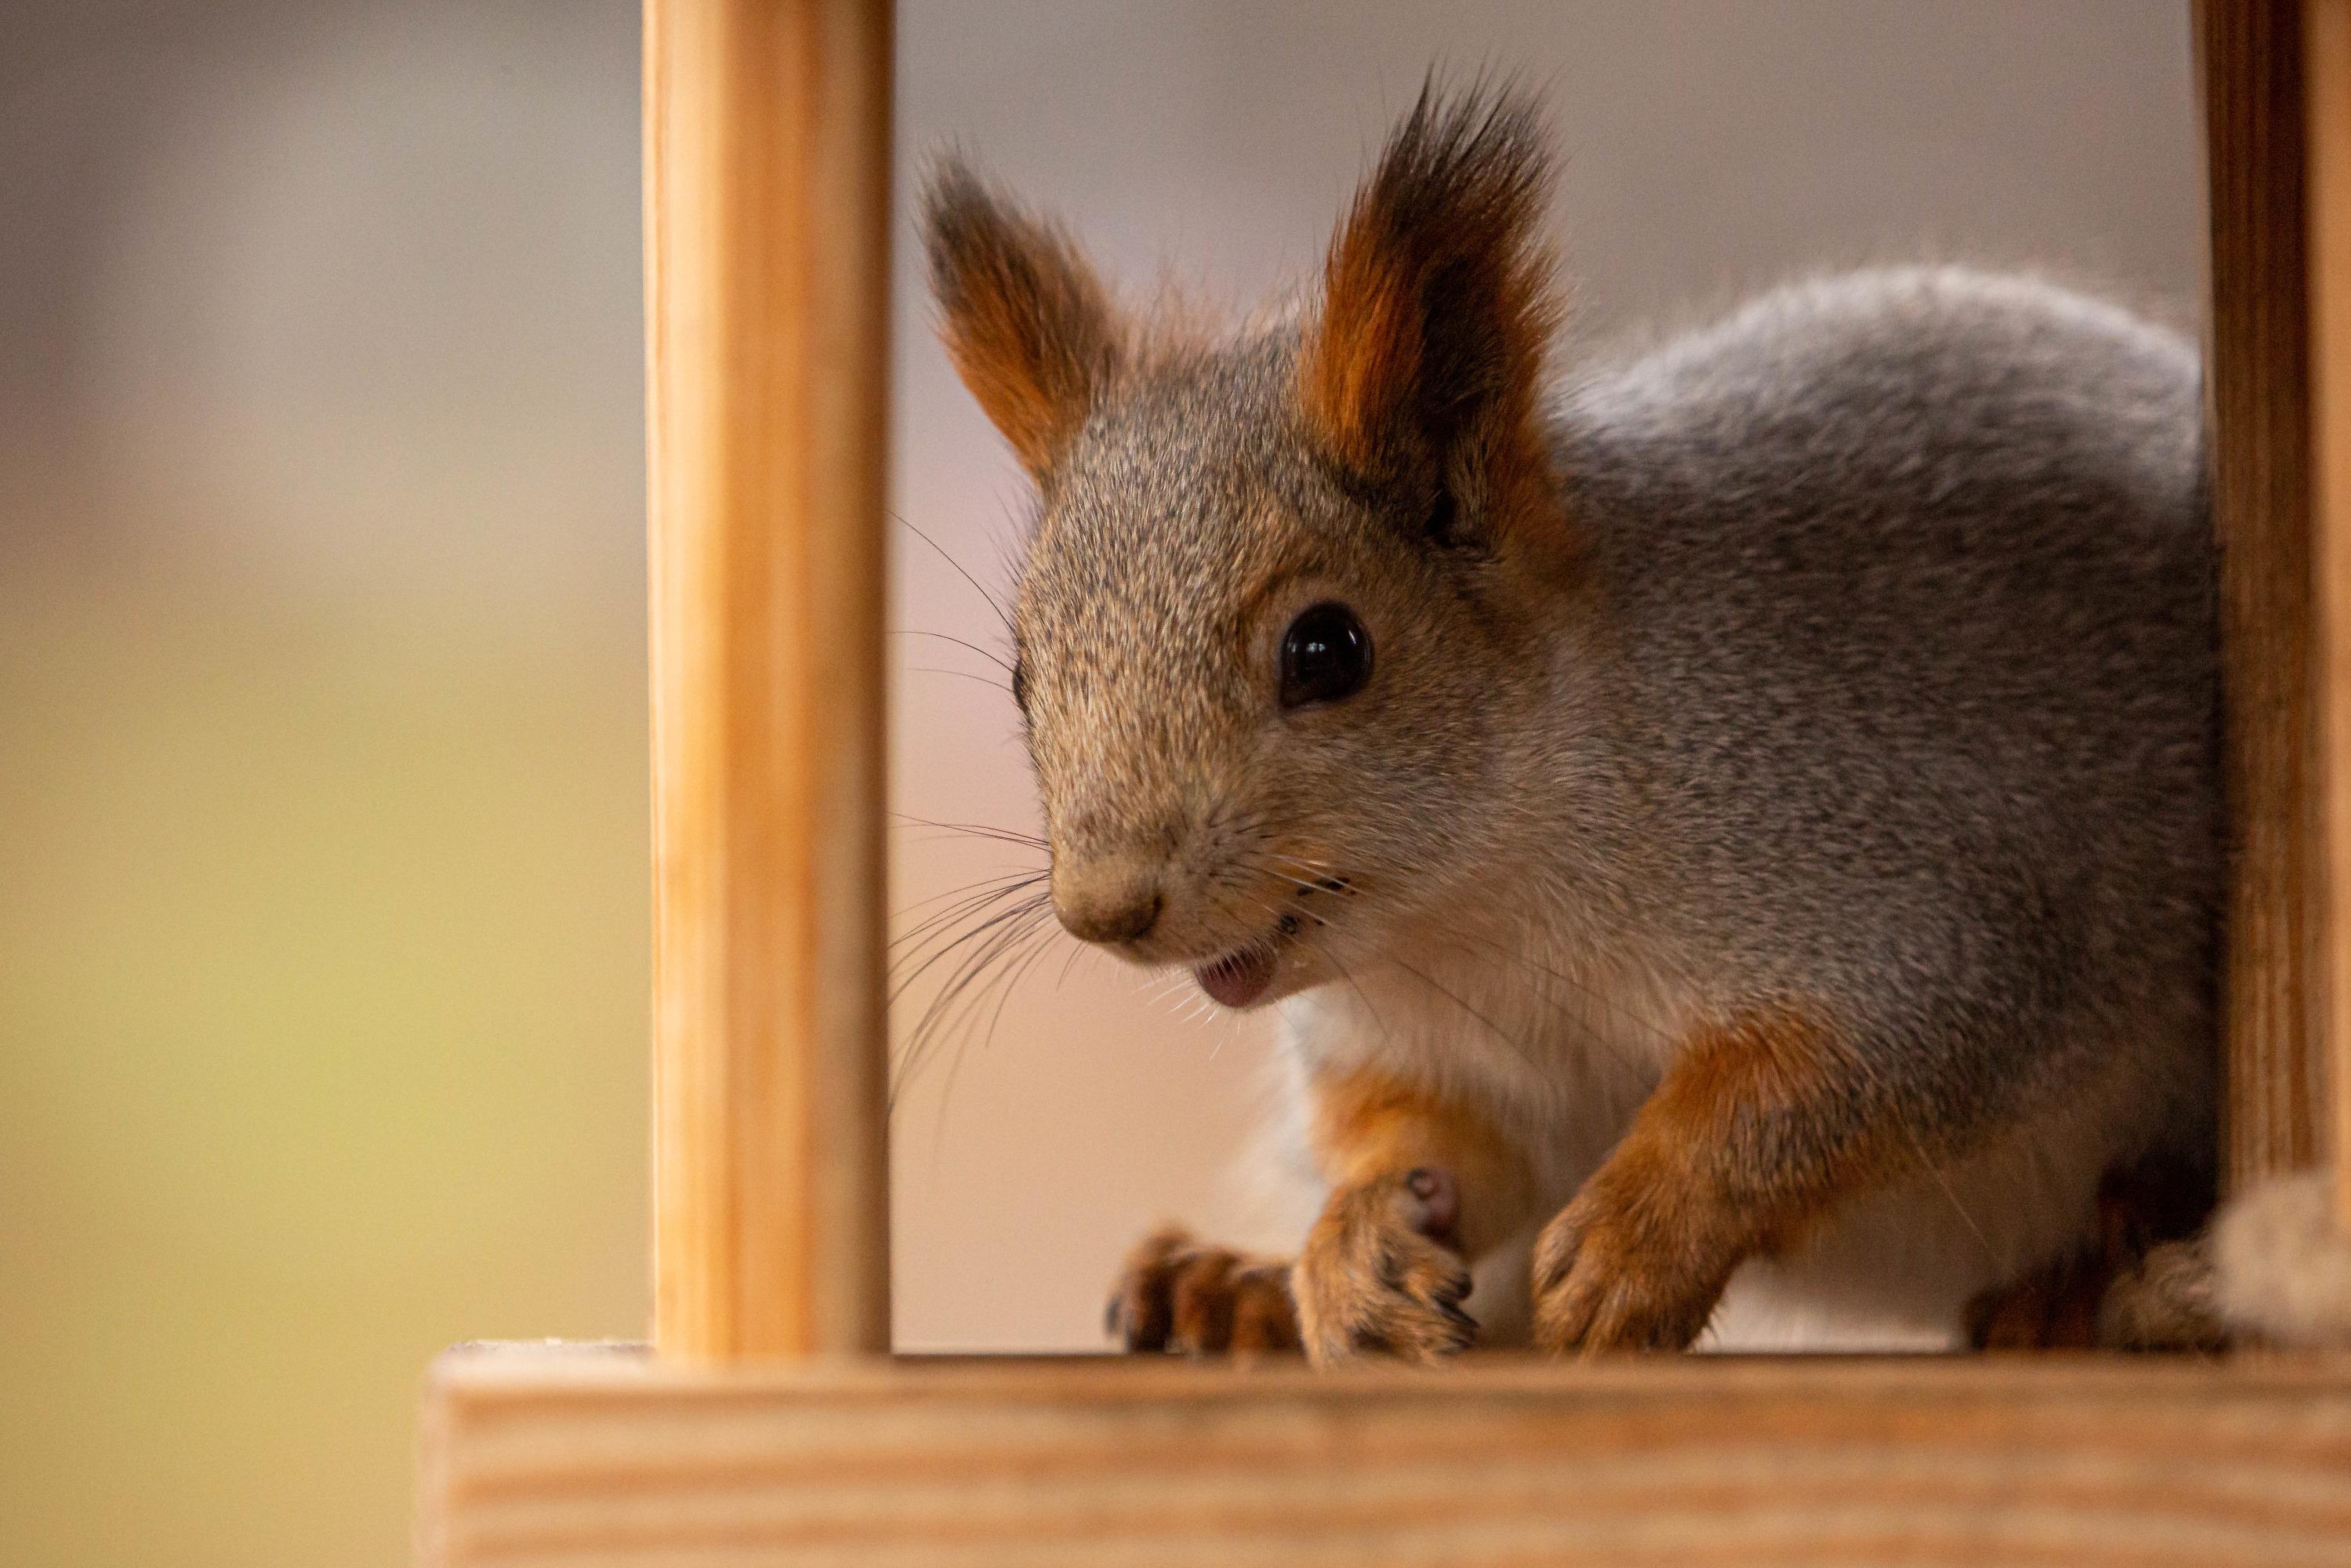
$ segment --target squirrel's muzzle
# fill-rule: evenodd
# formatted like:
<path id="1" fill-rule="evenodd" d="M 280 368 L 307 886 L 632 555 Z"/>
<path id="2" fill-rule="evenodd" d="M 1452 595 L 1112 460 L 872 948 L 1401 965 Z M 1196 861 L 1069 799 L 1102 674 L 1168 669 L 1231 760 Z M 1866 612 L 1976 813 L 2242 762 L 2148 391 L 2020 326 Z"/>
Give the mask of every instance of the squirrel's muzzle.
<path id="1" fill-rule="evenodd" d="M 1107 858 L 1073 863 L 1066 858 L 1057 859 L 1051 881 L 1051 899 L 1057 917 L 1071 935 L 1089 943 L 1115 944 L 1138 941 L 1152 932 L 1165 906 L 1156 870 L 1120 859 Z"/>

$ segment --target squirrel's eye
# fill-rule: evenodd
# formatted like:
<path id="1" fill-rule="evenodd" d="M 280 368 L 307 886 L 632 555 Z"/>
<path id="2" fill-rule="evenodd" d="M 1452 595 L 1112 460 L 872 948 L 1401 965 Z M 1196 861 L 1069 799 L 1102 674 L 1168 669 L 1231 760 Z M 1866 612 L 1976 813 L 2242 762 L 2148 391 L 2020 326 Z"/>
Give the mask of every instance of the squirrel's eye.
<path id="1" fill-rule="evenodd" d="M 1371 669 L 1372 651 L 1369 635 L 1353 611 L 1335 601 L 1322 601 L 1305 610 L 1288 626 L 1281 649 L 1280 702 L 1287 708 L 1350 696 L 1364 685 Z"/>

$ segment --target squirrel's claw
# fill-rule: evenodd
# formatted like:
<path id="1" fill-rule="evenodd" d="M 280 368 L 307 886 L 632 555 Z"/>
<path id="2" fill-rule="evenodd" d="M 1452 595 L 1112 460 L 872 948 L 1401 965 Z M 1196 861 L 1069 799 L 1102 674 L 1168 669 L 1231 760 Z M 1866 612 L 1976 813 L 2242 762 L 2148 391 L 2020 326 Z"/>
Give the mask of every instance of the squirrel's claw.
<path id="1" fill-rule="evenodd" d="M 1105 1333 L 1131 1354 L 1175 1353 L 1196 1355 L 1293 1351 L 1300 1347 L 1296 1314 L 1290 1297 L 1288 1265 L 1203 1244 L 1180 1228 L 1167 1227 L 1150 1234 L 1129 1256 L 1105 1310 Z"/>
<path id="2" fill-rule="evenodd" d="M 1552 1354 L 1641 1350 L 1684 1351 L 1703 1333 L 1728 1278 L 1727 1264 L 1643 1221 L 1638 1205 L 1615 1202 L 1604 1180 L 1594 1179 L 1540 1235 L 1531 1263 L 1535 1344 Z"/>
<path id="3" fill-rule="evenodd" d="M 1319 1365 L 1376 1354 L 1427 1363 L 1458 1353 L 1475 1343 L 1479 1326 L 1463 1307 L 1474 1285 L 1469 1270 L 1451 1243 L 1458 1215 L 1458 1190 L 1449 1173 L 1427 1167 L 1384 1177 L 1333 1194 L 1293 1273 L 1293 1289 L 1306 1350 Z"/>

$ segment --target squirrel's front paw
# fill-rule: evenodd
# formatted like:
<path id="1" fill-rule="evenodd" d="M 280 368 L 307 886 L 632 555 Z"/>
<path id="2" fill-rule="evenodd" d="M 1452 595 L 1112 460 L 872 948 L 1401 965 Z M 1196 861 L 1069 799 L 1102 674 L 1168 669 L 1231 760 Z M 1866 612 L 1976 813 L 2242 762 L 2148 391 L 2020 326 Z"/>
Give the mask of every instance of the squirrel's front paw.
<path id="1" fill-rule="evenodd" d="M 1448 1172 L 1426 1167 L 1390 1176 L 1332 1194 L 1293 1272 L 1292 1282 L 1305 1349 L 1318 1365 L 1365 1354 L 1387 1354 L 1429 1362 L 1469 1347 L 1478 1327 L 1462 1307 L 1472 1288 L 1470 1271 L 1453 1244 L 1458 1212 L 1458 1189 Z"/>
<path id="2" fill-rule="evenodd" d="M 1226 1249 L 1204 1245 L 1181 1228 L 1169 1227 L 1149 1235 L 1128 1257 L 1107 1308 L 1106 1332 L 1130 1353 L 1181 1352 L 1196 1355 L 1297 1350 L 1300 1341 L 1286 1263 L 1246 1257 Z"/>
<path id="3" fill-rule="evenodd" d="M 1532 1260 L 1533 1330 L 1536 1344 L 1549 1353 L 1687 1349 L 1704 1330 L 1736 1261 L 1702 1243 L 1695 1227 L 1678 1223 L 1634 1194 L 1614 1193 L 1604 1169 L 1541 1233 Z"/>

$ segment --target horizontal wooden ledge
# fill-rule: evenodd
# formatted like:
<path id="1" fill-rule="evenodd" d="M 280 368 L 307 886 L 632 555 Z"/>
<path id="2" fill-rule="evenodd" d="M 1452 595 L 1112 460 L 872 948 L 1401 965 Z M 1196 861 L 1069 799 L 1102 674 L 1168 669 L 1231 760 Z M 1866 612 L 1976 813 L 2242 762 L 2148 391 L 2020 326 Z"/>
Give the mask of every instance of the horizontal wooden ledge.
<path id="1" fill-rule="evenodd" d="M 1319 1375 L 1291 1363 L 1228 1368 L 1113 1359 L 911 1362 L 701 1370 L 656 1362 L 633 1347 L 502 1344 L 459 1347 L 434 1365 L 423 1436 L 420 1557 L 426 1564 L 709 1568 L 755 1563 L 916 1565 L 1170 1563 L 1210 1565 L 1861 1563 L 2245 1564 L 2351 1562 L 2351 1360 L 2040 1357 L 1868 1360 L 1674 1358 L 1582 1365 L 1480 1356 L 1437 1372 L 1386 1367 Z"/>

